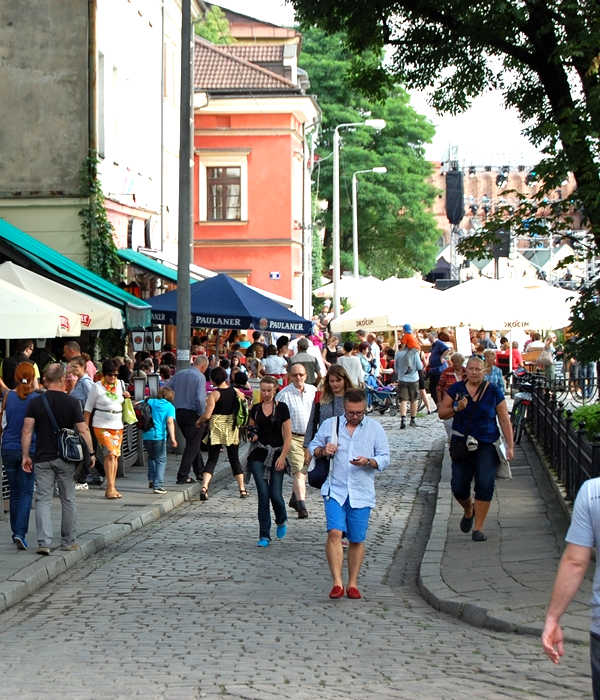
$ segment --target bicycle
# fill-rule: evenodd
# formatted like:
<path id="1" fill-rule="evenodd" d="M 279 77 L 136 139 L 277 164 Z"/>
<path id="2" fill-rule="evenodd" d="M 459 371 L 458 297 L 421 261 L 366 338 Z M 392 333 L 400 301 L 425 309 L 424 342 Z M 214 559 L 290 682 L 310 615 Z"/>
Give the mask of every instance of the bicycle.
<path id="1" fill-rule="evenodd" d="M 514 444 L 519 444 L 521 439 L 529 408 L 532 402 L 532 396 L 531 392 L 532 386 L 531 379 L 528 374 L 521 372 L 518 373 L 514 372 L 513 375 L 517 383 L 519 391 L 514 396 L 514 402 L 510 417 L 513 430 L 513 436 Z"/>

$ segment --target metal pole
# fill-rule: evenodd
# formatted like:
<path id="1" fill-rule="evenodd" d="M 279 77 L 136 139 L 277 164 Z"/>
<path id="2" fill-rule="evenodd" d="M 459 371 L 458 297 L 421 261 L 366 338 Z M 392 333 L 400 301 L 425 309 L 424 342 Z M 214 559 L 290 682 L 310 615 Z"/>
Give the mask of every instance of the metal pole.
<path id="1" fill-rule="evenodd" d="M 340 297 L 339 292 L 340 270 L 340 213 L 339 209 L 340 205 L 339 200 L 339 132 L 337 126 L 334 131 L 333 144 L 333 200 L 332 249 L 333 285 L 333 309 L 334 317 L 340 316 Z"/>
<path id="2" fill-rule="evenodd" d="M 353 224 L 353 275 L 356 280 L 359 276 L 359 264 L 358 241 L 357 203 L 357 175 L 355 171 L 352 176 L 352 202 Z"/>
<path id="3" fill-rule="evenodd" d="M 190 278 L 191 246 L 193 226 L 192 209 L 193 129 L 193 64 L 191 10 L 191 0 L 182 0 L 181 52 L 180 130 L 179 173 L 178 263 L 177 304 L 177 370 L 189 368 L 190 356 L 190 331 L 191 317 Z"/>

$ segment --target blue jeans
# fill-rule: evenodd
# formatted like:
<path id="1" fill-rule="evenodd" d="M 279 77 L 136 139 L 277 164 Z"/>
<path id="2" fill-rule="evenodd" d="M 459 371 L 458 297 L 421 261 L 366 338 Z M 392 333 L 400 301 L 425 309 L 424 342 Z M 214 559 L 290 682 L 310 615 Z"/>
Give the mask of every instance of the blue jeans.
<path id="1" fill-rule="evenodd" d="M 275 516 L 275 521 L 277 525 L 283 524 L 287 519 L 287 515 L 284 500 L 282 494 L 282 490 L 283 478 L 285 471 L 278 471 L 272 470 L 270 482 L 264 479 L 264 466 L 263 462 L 255 460 L 248 463 L 248 469 L 253 476 L 256 485 L 258 497 L 258 505 L 259 537 L 270 539 L 271 522 L 270 503 L 272 503 Z"/>
<path id="2" fill-rule="evenodd" d="M 462 501 L 469 499 L 471 492 L 471 482 L 475 479 L 475 499 L 482 501 L 491 501 L 493 496 L 496 474 L 499 461 L 497 453 L 493 444 L 480 442 L 477 450 L 469 453 L 465 461 L 458 462 L 452 461 L 451 489 L 457 500 Z"/>
<path id="3" fill-rule="evenodd" d="M 20 451 L 2 451 L 2 460 L 10 488 L 10 521 L 13 539 L 15 535 L 25 539 L 27 534 L 34 487 L 34 474 L 23 471 L 21 464 L 22 456 Z"/>
<path id="4" fill-rule="evenodd" d="M 148 481 L 153 483 L 154 488 L 162 488 L 164 484 L 166 464 L 166 440 L 144 440 L 143 443 L 148 455 Z"/>

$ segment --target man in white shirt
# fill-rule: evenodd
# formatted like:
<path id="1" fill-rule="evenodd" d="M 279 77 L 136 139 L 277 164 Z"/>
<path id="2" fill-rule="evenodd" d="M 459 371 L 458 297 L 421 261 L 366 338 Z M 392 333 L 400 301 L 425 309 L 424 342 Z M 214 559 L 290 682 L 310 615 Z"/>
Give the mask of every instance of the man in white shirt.
<path id="1" fill-rule="evenodd" d="M 385 431 L 379 422 L 366 416 L 366 397 L 361 389 L 349 389 L 344 396 L 344 415 L 327 419 L 323 422 L 309 446 L 309 451 L 316 457 L 331 457 L 329 476 L 320 490 L 324 499 L 328 535 L 326 551 L 333 584 L 329 597 L 333 599 L 342 597 L 344 593 L 342 578 L 343 559 L 342 536 L 345 531 L 349 540 L 348 561 L 348 583 L 346 591 L 348 598 L 359 600 L 358 577 L 364 556 L 365 541 L 371 509 L 375 506 L 374 476 L 376 471 L 383 471 L 390 464 L 390 451 Z M 339 429 L 333 428 L 339 424 Z"/>
<path id="2" fill-rule="evenodd" d="M 287 458 L 290 465 L 293 479 L 293 494 L 289 505 L 297 510 L 299 519 L 308 518 L 308 513 L 305 502 L 307 465 L 305 463 L 304 438 L 316 393 L 316 387 L 306 384 L 306 370 L 303 364 L 291 364 L 289 371 L 290 383 L 276 395 L 276 401 L 287 404 L 290 413 L 292 432 L 292 440 L 290 450 Z"/>
<path id="3" fill-rule="evenodd" d="M 338 358 L 337 363 L 344 368 L 350 380 L 355 387 L 361 387 L 363 384 L 363 377 L 364 375 L 360 361 L 358 357 L 352 354 L 355 345 L 350 341 L 345 341 L 343 347 L 344 351 L 344 355 Z"/>
<path id="4" fill-rule="evenodd" d="M 378 377 L 381 371 L 380 350 L 378 343 L 376 341 L 376 336 L 372 333 L 367 334 L 367 341 L 370 345 L 371 357 L 375 362 L 375 366 L 373 372 L 374 376 Z"/>

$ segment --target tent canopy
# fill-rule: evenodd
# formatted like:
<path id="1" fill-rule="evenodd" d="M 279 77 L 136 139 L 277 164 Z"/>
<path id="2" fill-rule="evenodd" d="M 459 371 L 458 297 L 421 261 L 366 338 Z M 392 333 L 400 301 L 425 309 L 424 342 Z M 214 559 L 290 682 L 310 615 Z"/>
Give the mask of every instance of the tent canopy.
<path id="1" fill-rule="evenodd" d="M 312 322 L 305 319 L 276 302 L 224 274 L 219 274 L 214 277 L 190 285 L 191 303 L 191 313 L 190 326 L 195 327 L 204 327 L 228 329 L 244 329 L 253 328 L 263 331 L 310 334 L 312 327 Z M 152 322 L 159 324 L 176 324 L 177 310 L 177 290 L 147 299 L 152 308 Z"/>
<path id="2" fill-rule="evenodd" d="M 0 264 L 0 279 L 39 296 L 44 299 L 80 315 L 81 319 L 81 327 L 86 330 L 96 330 L 112 328 L 117 329 L 124 328 L 121 313 L 117 308 L 37 274 L 12 262 L 8 261 Z"/>
<path id="3" fill-rule="evenodd" d="M 0 293 L 2 300 L 2 304 L 0 308 L 0 337 L 5 339 L 46 338 L 70 336 L 75 337 L 81 335 L 81 328 L 80 315 L 72 310 L 59 306 L 39 296 L 0 279 Z"/>

